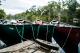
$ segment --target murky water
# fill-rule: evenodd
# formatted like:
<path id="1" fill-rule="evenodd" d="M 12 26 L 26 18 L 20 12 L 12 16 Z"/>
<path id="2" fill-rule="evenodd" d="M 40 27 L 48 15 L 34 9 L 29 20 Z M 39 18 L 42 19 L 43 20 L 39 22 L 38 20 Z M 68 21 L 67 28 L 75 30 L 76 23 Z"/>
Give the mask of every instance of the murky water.
<path id="1" fill-rule="evenodd" d="M 52 36 L 52 44 L 55 46 L 59 47 L 59 53 L 65 53 L 65 52 L 56 42 Z"/>
<path id="2" fill-rule="evenodd" d="M 0 42 L 0 49 L 5 48 L 7 46 L 1 39 Z"/>
<path id="3" fill-rule="evenodd" d="M 80 43 L 79 41 L 78 48 L 78 53 L 80 53 Z"/>

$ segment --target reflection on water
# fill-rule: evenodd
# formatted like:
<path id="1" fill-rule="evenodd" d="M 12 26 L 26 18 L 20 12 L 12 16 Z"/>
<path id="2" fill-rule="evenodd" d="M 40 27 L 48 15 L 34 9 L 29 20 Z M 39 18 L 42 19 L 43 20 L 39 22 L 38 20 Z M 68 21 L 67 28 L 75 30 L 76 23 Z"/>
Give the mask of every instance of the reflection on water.
<path id="1" fill-rule="evenodd" d="M 5 48 L 7 46 L 1 39 L 0 42 L 0 49 Z"/>
<path id="2" fill-rule="evenodd" d="M 59 47 L 59 53 L 65 53 L 63 49 L 57 44 L 53 37 L 52 38 L 52 42 L 53 46 L 55 46 Z"/>
<path id="3" fill-rule="evenodd" d="M 79 41 L 78 48 L 78 53 L 80 53 L 80 43 Z"/>

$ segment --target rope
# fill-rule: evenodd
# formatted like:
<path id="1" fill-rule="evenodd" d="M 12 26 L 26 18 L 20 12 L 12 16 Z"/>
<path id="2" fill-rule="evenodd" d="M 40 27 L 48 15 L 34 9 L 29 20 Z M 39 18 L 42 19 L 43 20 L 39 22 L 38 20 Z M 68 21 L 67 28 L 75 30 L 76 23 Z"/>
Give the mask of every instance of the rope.
<path id="1" fill-rule="evenodd" d="M 37 30 L 37 34 L 36 38 L 38 38 L 39 31 L 40 29 L 40 25 L 39 25 Z M 47 29 L 46 36 L 46 40 L 47 42 L 48 30 L 48 26 L 47 24 Z M 33 27 L 31 24 L 33 35 L 34 40 L 35 39 Z M 52 32 L 53 31 L 52 33 L 54 33 L 54 27 L 53 28 Z M 53 37 L 53 34 L 52 35 Z"/>
<path id="2" fill-rule="evenodd" d="M 52 38 L 53 38 L 55 26 L 53 26 L 52 34 L 51 37 L 52 35 L 51 40 L 52 44 L 53 43 L 53 39 Z"/>
<path id="3" fill-rule="evenodd" d="M 48 31 L 48 26 L 47 24 L 47 29 L 46 36 L 46 40 L 47 42 Z"/>
<path id="4" fill-rule="evenodd" d="M 40 25 L 38 26 L 36 38 L 35 38 L 33 26 L 31 23 L 32 30 L 33 36 L 34 41 L 37 37 L 38 38 L 39 31 L 40 27 Z"/>
<path id="5" fill-rule="evenodd" d="M 22 38 L 24 35 L 24 25 L 23 23 L 22 32 Z M 22 39 L 24 39 L 23 37 Z"/>
<path id="6" fill-rule="evenodd" d="M 21 38 L 21 42 L 22 42 L 24 38 L 25 40 L 27 39 L 23 37 L 24 33 L 24 26 L 23 24 L 22 30 L 22 34 L 20 34 L 18 29 L 15 24 L 16 29 L 18 33 Z M 34 41 L 37 37 L 38 38 L 39 31 L 40 29 L 40 24 L 38 27 L 37 32 L 37 36 L 35 37 L 34 33 L 34 29 L 32 23 L 31 25 L 33 36 Z M 47 42 L 48 30 L 48 26 L 47 24 L 47 29 L 46 36 L 46 40 Z M 53 30 L 54 32 L 54 29 Z"/>
<path id="7" fill-rule="evenodd" d="M 24 23 L 22 29 L 22 34 L 20 34 L 18 29 L 16 25 L 15 26 L 16 30 L 18 34 L 21 38 L 21 42 L 24 40 L 22 39 L 26 40 L 27 39 L 23 37 L 24 33 Z"/>
<path id="8" fill-rule="evenodd" d="M 34 31 L 32 24 L 31 25 L 33 36 L 34 41 L 35 40 Z"/>
<path id="9" fill-rule="evenodd" d="M 23 37 L 24 35 L 24 23 L 22 29 L 22 34 L 20 34 L 18 29 L 16 25 L 15 26 L 16 30 L 18 34 L 21 38 L 21 42 L 24 40 L 22 39 L 26 40 L 27 39 Z M 33 25 L 31 24 L 32 31 L 33 35 L 33 39 L 36 39 L 34 33 Z M 37 31 L 37 38 L 38 36 L 40 26 L 38 26 L 38 31 L 37 29 L 38 33 Z"/>
<path id="10" fill-rule="evenodd" d="M 36 38 L 38 38 L 39 31 L 40 29 L 40 24 L 38 27 L 37 34 Z"/>
<path id="11" fill-rule="evenodd" d="M 55 26 L 53 26 L 52 35 L 53 37 Z"/>
<path id="12" fill-rule="evenodd" d="M 66 44 L 70 35 L 70 33 L 72 29 L 72 27 L 71 27 L 68 34 L 67 38 L 66 38 L 64 43 L 62 47 L 63 48 Z"/>

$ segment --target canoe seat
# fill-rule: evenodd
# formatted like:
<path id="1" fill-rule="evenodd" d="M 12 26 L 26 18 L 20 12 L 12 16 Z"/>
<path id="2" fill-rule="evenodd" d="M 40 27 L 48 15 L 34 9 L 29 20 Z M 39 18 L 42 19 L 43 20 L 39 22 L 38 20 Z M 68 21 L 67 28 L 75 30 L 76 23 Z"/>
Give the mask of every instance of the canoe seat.
<path id="1" fill-rule="evenodd" d="M 39 39 L 37 39 L 34 41 L 43 47 L 51 50 L 51 49 L 55 50 L 59 50 L 59 47 L 55 46 L 52 45 L 51 42 L 46 41 Z"/>

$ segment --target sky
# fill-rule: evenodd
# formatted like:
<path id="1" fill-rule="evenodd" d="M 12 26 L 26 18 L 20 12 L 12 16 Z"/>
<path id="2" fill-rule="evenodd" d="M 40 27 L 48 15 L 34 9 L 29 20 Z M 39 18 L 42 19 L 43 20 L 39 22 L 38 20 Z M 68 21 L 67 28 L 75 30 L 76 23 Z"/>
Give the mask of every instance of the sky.
<path id="1" fill-rule="evenodd" d="M 5 0 L 7 1 L 3 0 L 2 2 L 2 6 L 1 4 L 0 8 L 5 9 L 3 10 L 7 13 L 5 14 L 9 14 L 14 15 L 19 13 L 24 12 L 28 9 L 34 5 L 38 6 L 36 7 L 43 6 L 44 6 L 48 4 L 48 2 L 53 1 L 60 1 L 58 0 Z M 78 2 L 80 1 L 78 0 L 77 0 Z"/>
<path id="2" fill-rule="evenodd" d="M 5 14 L 10 14 L 14 15 L 19 13 L 24 12 L 28 9 L 32 7 L 34 5 L 38 6 L 36 7 L 47 5 L 49 1 L 53 1 L 51 0 L 5 0 L 7 1 L 2 1 L 2 6 L 0 6 L 0 8 L 5 9 L 3 10 L 7 13 Z"/>

